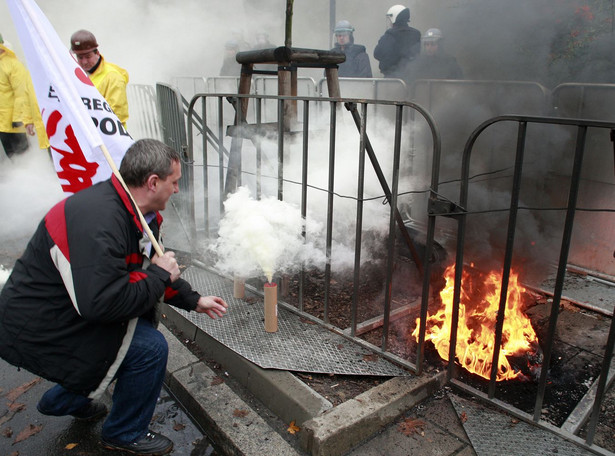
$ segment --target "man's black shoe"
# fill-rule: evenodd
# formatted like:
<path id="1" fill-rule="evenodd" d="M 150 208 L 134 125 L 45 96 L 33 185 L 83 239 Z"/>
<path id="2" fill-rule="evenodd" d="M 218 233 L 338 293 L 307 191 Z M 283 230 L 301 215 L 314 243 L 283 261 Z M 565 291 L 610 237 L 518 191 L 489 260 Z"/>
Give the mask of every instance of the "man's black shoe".
<path id="1" fill-rule="evenodd" d="M 106 406 L 102 403 L 98 401 L 92 400 L 91 402 L 84 406 L 79 409 L 71 415 L 78 420 L 83 421 L 95 421 L 105 416 L 108 411 Z"/>
<path id="2" fill-rule="evenodd" d="M 163 456 L 171 452 L 173 448 L 173 442 L 165 436 L 149 430 L 146 435 L 138 441 L 127 444 L 113 443 L 102 438 L 101 439 L 101 443 L 104 448 L 112 450 L 119 450 L 128 452 L 139 455 Z"/>

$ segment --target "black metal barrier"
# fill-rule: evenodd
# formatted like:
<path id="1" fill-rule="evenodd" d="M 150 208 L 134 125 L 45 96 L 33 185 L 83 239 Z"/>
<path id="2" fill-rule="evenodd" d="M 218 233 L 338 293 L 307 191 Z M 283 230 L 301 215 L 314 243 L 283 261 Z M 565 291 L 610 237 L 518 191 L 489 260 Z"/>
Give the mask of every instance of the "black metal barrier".
<path id="1" fill-rule="evenodd" d="M 583 417 L 580 421 L 590 420 L 584 440 L 563 428 L 556 428 L 541 419 L 546 389 L 549 384 L 553 350 L 572 238 L 573 228 L 576 212 L 584 210 L 577 206 L 584 160 L 587 156 L 587 134 L 589 129 L 598 129 L 603 136 L 610 137 L 615 129 L 615 122 L 610 122 L 546 117 L 510 116 L 492 118 L 477 127 L 466 142 L 461 165 L 461 184 L 458 204 L 433 196 L 430 202 L 429 218 L 441 217 L 454 218 L 457 222 L 457 243 L 455 265 L 455 281 L 453 299 L 448 376 L 455 386 L 493 403 L 521 419 L 555 431 L 564 437 L 598 454 L 611 454 L 593 444 L 599 414 L 603 403 L 605 390 L 612 377 L 609 373 L 615 338 L 615 329 L 612 318 L 590 417 Z M 541 342 L 543 357 L 533 415 L 522 411 L 496 398 L 496 373 L 502 344 L 507 295 L 517 231 L 521 229 L 518 219 L 521 212 L 530 211 L 560 211 L 565 213 L 558 256 L 557 267 L 553 296 L 548 317 L 548 332 Z M 487 393 L 458 378 L 457 361 L 463 355 L 456 352 L 461 293 L 462 272 L 470 268 L 468 259 L 464 255 L 465 250 L 476 246 L 470 245 L 466 237 L 469 217 L 487 213 L 495 214 L 502 211 L 508 215 L 507 228 L 502 224 L 501 231 L 506 232 L 503 260 L 500 266 L 502 273 L 502 283 L 496 325 L 491 373 Z M 571 159 L 565 162 L 571 167 L 566 175 L 569 183 L 557 189 L 566 200 L 564 207 L 524 207 L 519 199 L 524 182 L 524 167 L 535 158 L 527 154 L 529 129 L 539 127 L 541 137 L 548 131 L 540 126 L 553 125 L 561 135 L 564 128 L 570 134 L 577 133 L 572 149 L 564 153 Z M 484 210 L 473 208 L 469 193 L 478 191 L 471 188 L 472 179 L 470 168 L 472 156 L 480 148 L 479 139 L 489 129 L 502 123 L 517 124 L 517 137 L 511 177 L 509 174 L 510 196 L 507 207 Z M 610 163 L 612 149 L 602 151 Z M 429 224 L 428 239 L 433 238 L 433 224 Z M 425 327 L 421 327 L 420 338 L 424 338 Z M 613 212 L 613 208 L 607 207 L 598 210 Z"/>
<path id="2" fill-rule="evenodd" d="M 298 205 L 304 218 L 312 216 L 310 203 L 323 197 L 320 207 L 324 212 L 326 267 L 324 275 L 324 313 L 321 319 L 303 310 L 304 270 L 300 271 L 299 305 L 288 309 L 351 339 L 420 375 L 425 367 L 425 330 L 430 306 L 434 306 L 434 259 L 442 246 L 455 251 L 455 282 L 448 373 L 451 384 L 485 400 L 527 422 L 556 433 L 595 454 L 611 454 L 594 443 L 598 415 L 612 378 L 609 374 L 615 336 L 612 319 L 590 410 L 580 421 L 587 422 L 584 438 L 578 436 L 581 426 L 559 428 L 541 419 L 565 280 L 570 261 L 586 249 L 584 244 L 601 235 L 599 223 L 585 222 L 586 239 L 575 239 L 575 224 L 596 213 L 604 220 L 615 212 L 609 205 L 613 185 L 612 164 L 615 123 L 597 120 L 519 115 L 501 115 L 484 121 L 468 135 L 464 133 L 460 155 L 440 148 L 440 125 L 447 125 L 447 117 L 433 114 L 417 103 L 312 97 L 286 97 L 230 94 L 196 94 L 187 108 L 187 134 L 183 158 L 193 180 L 185 189 L 194 245 L 215 237 L 218 225 L 224 214 L 225 189 L 231 175 L 236 181 L 232 186 L 248 186 L 259 199 L 269 196 Z M 549 233 L 551 254 L 555 256 L 555 275 L 546 336 L 541 340 L 544 356 L 532 414 L 525 412 L 497 397 L 498 387 L 493 369 L 485 393 L 460 378 L 457 361 L 456 342 L 462 273 L 468 264 L 468 250 L 489 250 L 490 235 L 479 230 L 494 224 L 504 239 L 499 254 L 491 257 L 502 271 L 502 285 L 494 337 L 493 366 L 497 366 L 502 342 L 508 281 L 521 235 L 528 227 L 526 213 L 537 213 L 536 230 Z M 380 200 L 389 206 L 383 295 L 379 317 L 361 322 L 358 316 L 363 240 L 370 217 L 365 215 L 366 206 Z M 338 208 L 348 201 L 355 206 L 353 224 L 344 228 L 354 244 L 353 285 L 350 328 L 333 327 L 328 318 L 335 254 L 332 244 L 337 227 Z M 393 308 L 393 273 L 400 243 L 399 218 L 410 232 L 419 232 L 422 246 L 414 261 L 423 270 L 419 304 Z M 403 356 L 391 349 L 389 337 L 394 321 L 418 311 L 416 352 Z M 180 96 L 169 87 L 159 86 L 159 95 L 168 98 L 160 107 L 170 105 L 175 115 L 183 118 Z M 281 117 L 287 102 L 299 103 L 299 121 L 287 130 Z M 237 107 L 245 98 L 251 105 L 244 123 L 229 124 Z M 382 328 L 382 342 L 379 348 L 360 337 L 366 329 Z M 575 109 L 563 109 L 563 89 L 554 91 L 553 103 L 559 116 L 571 115 Z M 538 91 L 537 114 L 546 113 L 551 101 L 550 94 Z M 345 174 L 355 177 L 356 187 L 340 189 L 336 180 Z M 277 104 L 277 118 L 270 123 L 271 110 L 264 118 L 262 106 Z M 598 192 L 607 198 L 593 198 L 595 176 L 599 176 Z M 536 197 L 539 204 L 527 207 L 523 202 L 526 197 Z M 587 91 L 575 89 L 572 97 L 587 98 Z M 234 154 L 236 170 L 229 175 L 229 160 Z M 343 137 L 350 129 L 355 133 L 353 143 Z M 471 221 L 478 216 L 486 217 L 487 224 Z M 321 154 L 327 163 L 315 170 Z M 233 138 L 241 137 L 240 147 L 233 147 Z M 371 116 L 376 107 L 386 115 Z M 555 214 L 559 225 L 546 215 Z M 342 153 L 351 148 L 351 159 Z M 494 206 L 484 203 L 493 196 Z M 528 97 L 535 87 L 527 85 Z M 611 318 L 613 310 L 602 313 Z M 172 126 L 174 120 L 162 120 Z M 577 107 L 588 108 L 581 102 Z"/>
<path id="3" fill-rule="evenodd" d="M 229 179 L 239 178 L 231 187 L 248 186 L 259 199 L 272 196 L 300 207 L 302 218 L 313 217 L 310 201 L 323 198 L 315 212 L 320 209 L 325 232 L 323 238 L 326 260 L 324 274 L 324 314 L 321 320 L 304 312 L 301 290 L 297 308 L 291 309 L 360 343 L 374 348 L 384 356 L 416 372 L 421 370 L 412 360 L 402 359 L 388 350 L 388 337 L 391 320 L 391 283 L 398 244 L 403 244 L 419 268 L 425 261 L 426 249 L 417 252 L 405 226 L 404 207 L 408 204 L 399 200 L 418 196 L 426 197 L 430 190 L 426 185 L 400 183 L 400 169 L 409 172 L 409 147 L 417 147 L 408 140 L 414 133 L 408 112 L 412 111 L 426 123 L 431 133 L 431 141 L 421 149 L 432 158 L 419 170 L 425 183 L 439 166 L 439 135 L 430 115 L 414 103 L 304 97 L 286 97 L 226 94 L 198 94 L 191 100 L 188 110 L 189 161 L 204 169 L 193 192 L 206 195 L 197 212 L 197 243 L 216 235 L 218 223 L 223 216 L 224 189 L 229 187 Z M 381 308 L 379 324 L 383 332 L 382 346 L 377 348 L 356 335 L 363 322 L 357 320 L 362 252 L 362 238 L 366 229 L 365 207 L 382 207 L 383 201 L 389 207 L 388 222 L 384 238 L 387 251 L 385 282 L 382 289 L 387 290 L 382 303 L 373 303 Z M 352 273 L 355 277 L 351 313 L 351 327 L 334 329 L 329 323 L 330 287 L 336 261 L 333 245 L 335 236 L 341 229 L 347 237 L 354 238 L 351 245 L 354 257 Z M 377 120 L 368 117 L 368 105 L 379 104 L 393 112 L 396 119 L 384 142 L 379 136 L 383 131 Z M 248 118 L 245 124 L 225 125 L 225 110 L 240 105 L 242 98 L 254 105 L 254 118 Z M 282 121 L 283 105 L 291 100 L 300 104 L 301 122 L 286 131 Z M 337 210 L 348 201 L 354 202 L 352 227 L 335 225 Z M 279 118 L 273 123 L 262 123 L 258 112 L 265 103 L 278 103 Z M 346 174 L 356 175 L 355 182 L 347 188 L 336 187 L 336 182 Z M 353 136 L 352 150 L 338 143 L 344 134 Z M 311 169 L 320 158 L 327 164 L 325 169 Z M 244 138 L 240 147 L 234 146 L 233 135 Z M 237 163 L 238 168 L 231 174 L 227 168 Z M 304 276 L 301 270 L 299 282 L 303 288 Z M 207 108 L 211 106 L 219 106 L 212 114 Z M 370 189 L 366 190 L 366 179 L 370 179 Z M 323 111 L 328 109 L 328 115 L 320 117 Z M 335 160 L 345 160 L 340 166 Z M 312 180 L 312 173 L 319 175 Z"/>

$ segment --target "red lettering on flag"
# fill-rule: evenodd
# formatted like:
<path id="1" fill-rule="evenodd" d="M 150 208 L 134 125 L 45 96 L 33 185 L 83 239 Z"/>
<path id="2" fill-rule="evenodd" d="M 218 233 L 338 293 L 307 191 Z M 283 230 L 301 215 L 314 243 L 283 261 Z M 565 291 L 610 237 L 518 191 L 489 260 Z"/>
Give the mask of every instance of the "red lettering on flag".
<path id="1" fill-rule="evenodd" d="M 96 174 L 98 163 L 91 163 L 87 161 L 74 133 L 72 126 L 68 125 L 65 130 L 66 140 L 64 141 L 70 151 L 60 149 L 51 145 L 52 149 L 62 156 L 59 163 L 62 170 L 57 173 L 59 178 L 68 181 L 68 184 L 62 184 L 62 189 L 66 192 L 75 193 L 92 185 L 92 179 Z M 58 111 L 53 111 L 48 118 L 46 129 L 47 134 L 50 139 L 57 133 L 58 125 L 62 118 L 62 114 Z"/>
<path id="2" fill-rule="evenodd" d="M 75 68 L 75 74 L 80 81 L 87 85 L 93 86 L 93 84 L 89 77 L 86 74 L 81 68 Z"/>

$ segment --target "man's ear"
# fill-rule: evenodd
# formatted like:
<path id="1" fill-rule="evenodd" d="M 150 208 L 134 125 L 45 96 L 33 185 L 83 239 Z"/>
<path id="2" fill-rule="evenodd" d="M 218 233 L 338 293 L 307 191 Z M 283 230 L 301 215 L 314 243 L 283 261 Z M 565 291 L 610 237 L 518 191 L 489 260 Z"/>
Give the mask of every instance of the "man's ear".
<path id="1" fill-rule="evenodd" d="M 160 178 L 157 174 L 153 174 L 148 177 L 146 182 L 147 188 L 148 190 L 152 191 L 156 191 Z"/>

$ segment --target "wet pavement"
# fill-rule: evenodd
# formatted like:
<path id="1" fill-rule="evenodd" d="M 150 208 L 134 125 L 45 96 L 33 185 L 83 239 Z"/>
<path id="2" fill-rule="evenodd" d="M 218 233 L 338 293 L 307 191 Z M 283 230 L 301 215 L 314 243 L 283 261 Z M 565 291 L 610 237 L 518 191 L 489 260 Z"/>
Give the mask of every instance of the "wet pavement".
<path id="1" fill-rule="evenodd" d="M 82 422 L 69 417 L 51 417 L 40 414 L 35 408 L 40 397 L 52 384 L 24 370 L 20 370 L 0 359 L 0 456 L 57 456 L 61 455 L 98 456 L 125 453 L 106 450 L 98 443 L 103 420 L 93 423 Z M 216 452 L 209 441 L 192 421 L 180 404 L 173 398 L 167 390 L 163 389 L 152 420 L 151 429 L 169 437 L 174 441 L 174 450 L 169 454 L 179 456 L 215 456 Z M 108 406 L 112 403 L 107 393 L 102 399 Z"/>

